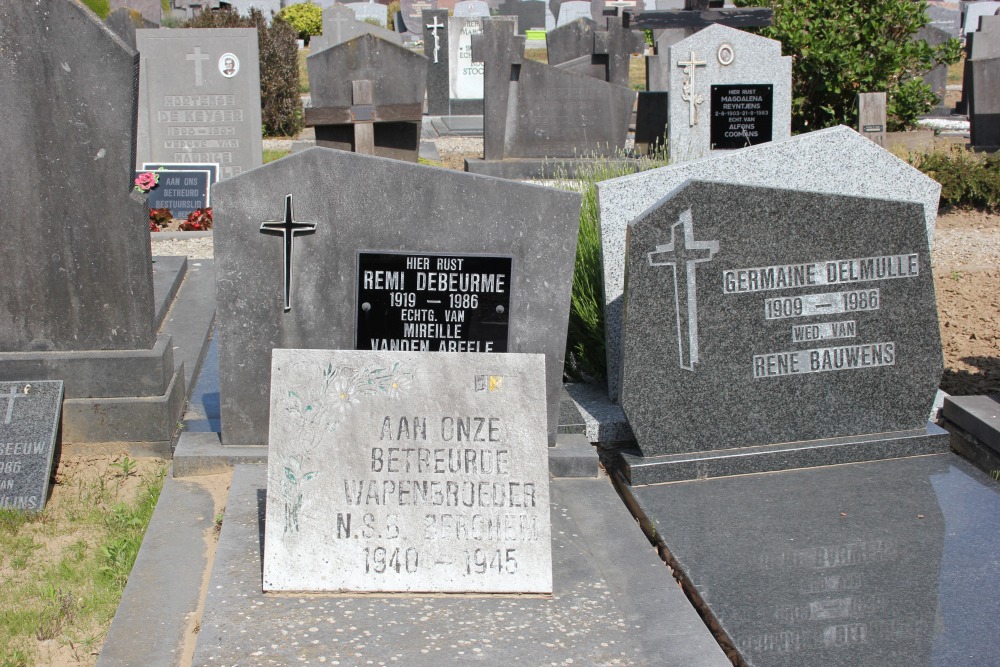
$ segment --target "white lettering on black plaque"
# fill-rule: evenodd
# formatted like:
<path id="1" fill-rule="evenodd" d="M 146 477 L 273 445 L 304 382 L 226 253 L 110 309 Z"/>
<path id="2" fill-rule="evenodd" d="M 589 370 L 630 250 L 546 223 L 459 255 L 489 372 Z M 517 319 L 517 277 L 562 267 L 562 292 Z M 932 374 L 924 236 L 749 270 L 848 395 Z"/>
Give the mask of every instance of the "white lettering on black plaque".
<path id="1" fill-rule="evenodd" d="M 375 350 L 477 352 L 507 352 L 512 273 L 512 258 L 503 256 L 449 255 L 428 253 L 358 252 L 356 350 Z"/>
<path id="2" fill-rule="evenodd" d="M 735 149 L 772 141 L 773 109 L 773 84 L 732 84 L 711 86 L 711 109 L 710 142 L 713 149 Z"/>

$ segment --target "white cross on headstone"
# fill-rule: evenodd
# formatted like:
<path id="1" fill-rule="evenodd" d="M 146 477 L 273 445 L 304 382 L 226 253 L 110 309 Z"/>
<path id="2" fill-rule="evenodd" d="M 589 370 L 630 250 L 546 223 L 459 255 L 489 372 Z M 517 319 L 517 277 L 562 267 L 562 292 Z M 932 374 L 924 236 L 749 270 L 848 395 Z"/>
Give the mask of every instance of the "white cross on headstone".
<path id="1" fill-rule="evenodd" d="M 196 87 L 201 87 L 203 84 L 202 61 L 208 60 L 209 56 L 201 52 L 200 46 L 195 46 L 193 52 L 186 55 L 186 60 L 195 62 L 195 83 Z"/>
<path id="2" fill-rule="evenodd" d="M 678 348 L 681 368 L 692 371 L 699 360 L 697 303 L 696 294 L 696 264 L 710 261 L 719 250 L 719 241 L 695 241 L 693 231 L 693 218 L 691 209 L 686 209 L 671 229 L 671 239 L 669 243 L 656 246 L 655 251 L 647 253 L 650 266 L 670 266 L 673 274 L 675 309 L 677 321 Z"/>
<path id="3" fill-rule="evenodd" d="M 438 63 L 439 61 L 440 40 L 438 32 L 438 29 L 445 27 L 444 24 L 439 23 L 438 17 L 436 15 L 433 24 L 427 24 L 426 27 L 432 29 L 432 34 L 434 38 L 434 63 Z"/>
<path id="4" fill-rule="evenodd" d="M 704 96 L 694 92 L 695 78 L 696 67 L 703 67 L 707 65 L 706 61 L 698 61 L 695 51 L 690 51 L 689 61 L 682 61 L 678 62 L 678 66 L 683 67 L 685 72 L 685 78 L 683 83 L 682 100 L 689 102 L 689 125 L 694 126 L 698 124 L 697 105 L 704 103 Z"/>
<path id="5" fill-rule="evenodd" d="M 15 386 L 11 386 L 8 394 L 0 395 L 0 399 L 7 399 L 7 403 L 4 424 L 11 424 L 12 420 L 14 404 L 14 400 L 20 398 L 27 398 L 26 394 L 20 394 Z"/>
<path id="6" fill-rule="evenodd" d="M 336 35 L 333 41 L 334 44 L 339 44 L 345 41 L 342 35 L 345 23 L 349 23 L 355 20 L 346 16 L 336 15 L 329 21 L 334 24 Z"/>

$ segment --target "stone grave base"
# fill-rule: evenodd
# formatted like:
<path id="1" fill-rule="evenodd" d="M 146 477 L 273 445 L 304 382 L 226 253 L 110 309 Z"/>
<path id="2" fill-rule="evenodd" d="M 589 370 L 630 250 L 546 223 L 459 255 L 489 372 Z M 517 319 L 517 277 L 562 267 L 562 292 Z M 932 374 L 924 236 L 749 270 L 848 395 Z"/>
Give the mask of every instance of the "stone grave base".
<path id="1" fill-rule="evenodd" d="M 554 157 L 550 158 L 509 158 L 501 160 L 488 160 L 468 157 L 465 161 L 465 172 L 514 180 L 568 178 L 576 178 L 594 165 L 596 161 L 632 169 L 638 171 L 638 160 L 629 158 L 575 158 Z"/>
<path id="2" fill-rule="evenodd" d="M 483 137 L 483 124 L 482 107 L 481 102 L 477 115 L 432 115 L 423 117 L 422 132 L 422 138 L 435 138 L 445 136 Z"/>
<path id="3" fill-rule="evenodd" d="M 952 452 L 937 455 L 620 489 L 627 503 L 680 576 L 682 583 L 741 655 L 741 664 L 852 667 L 858 665 L 995 665 L 1000 646 L 995 614 L 1000 587 L 995 566 L 1000 543 L 995 519 L 1000 510 L 1000 485 Z"/>
<path id="4" fill-rule="evenodd" d="M 265 594 L 261 592 L 261 560 L 266 497 L 266 475 L 264 466 L 240 466 L 235 469 L 192 664 L 367 664 L 439 665 L 443 662 L 497 664 L 614 664 L 647 665 L 726 666 L 730 664 L 624 506 L 607 478 L 584 480 L 554 480 L 550 483 L 554 588 L 552 596 L 480 595 L 325 595 Z M 108 638 L 128 636 L 113 626 Z M 148 590 L 143 592 L 150 604 L 160 604 Z M 116 619 L 115 624 L 129 624 L 129 618 Z"/>
<path id="5" fill-rule="evenodd" d="M 923 429 L 795 442 L 753 447 L 745 447 L 648 457 L 626 451 L 619 453 L 619 461 L 626 480 L 633 486 L 702 479 L 804 468 L 936 454 L 949 451 L 950 434 L 932 422 L 928 422 L 927 427 Z"/>
<path id="6" fill-rule="evenodd" d="M 197 371 L 205 352 L 214 316 L 214 267 L 211 260 L 200 260 L 197 270 L 191 270 L 185 257 L 156 257 L 154 261 L 154 295 L 158 333 L 153 349 L 146 350 L 112 350 L 0 353 L 0 381 L 64 380 L 65 391 L 61 428 L 63 444 L 124 442 L 134 454 L 169 456 L 187 393 L 189 381 Z"/>
<path id="7" fill-rule="evenodd" d="M 1000 469 L 1000 395 L 981 396 L 950 396 L 946 398 L 941 412 L 942 424 L 952 435 L 952 448 L 973 462 L 981 469 L 989 473 Z"/>

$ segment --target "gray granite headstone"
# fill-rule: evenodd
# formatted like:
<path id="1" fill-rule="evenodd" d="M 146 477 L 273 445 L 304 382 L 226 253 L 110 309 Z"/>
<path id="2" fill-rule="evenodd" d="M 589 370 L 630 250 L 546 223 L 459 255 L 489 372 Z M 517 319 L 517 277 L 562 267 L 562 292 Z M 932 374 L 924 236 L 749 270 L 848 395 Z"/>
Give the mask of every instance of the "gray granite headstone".
<path id="1" fill-rule="evenodd" d="M 669 158 L 673 163 L 703 157 L 714 149 L 733 149 L 791 137 L 791 57 L 781 55 L 781 42 L 717 24 L 713 25 L 675 44 L 668 49 L 667 62 L 669 70 Z"/>
<path id="2" fill-rule="evenodd" d="M 1000 8 L 1000 2 L 993 1 L 977 2 L 965 4 L 962 29 L 964 35 L 978 30 L 980 26 L 979 22 L 981 17 L 994 15 Z"/>
<path id="3" fill-rule="evenodd" d="M 147 21 L 156 24 L 152 27 L 156 27 L 160 24 L 162 16 L 162 6 L 160 0 L 110 0 L 109 5 L 109 14 L 123 8 L 137 11 Z"/>
<path id="4" fill-rule="evenodd" d="M 151 161 L 174 162 L 218 162 L 221 167 L 221 178 L 226 179 L 262 164 L 260 86 L 257 33 L 255 28 L 205 28 L 201 29 L 137 30 L 137 41 L 141 57 L 139 93 L 140 103 L 136 165 Z"/>
<path id="5" fill-rule="evenodd" d="M 593 53 L 594 33 L 602 29 L 594 20 L 582 17 L 561 25 L 546 34 L 547 61 L 549 65 L 558 65 Z"/>
<path id="6" fill-rule="evenodd" d="M 488 32 L 476 38 L 486 66 L 486 96 L 484 120 L 484 156 L 487 161 L 515 158 L 576 157 L 587 155 L 612 155 L 623 149 L 636 95 L 631 89 L 546 65 L 523 58 L 524 39 L 513 35 L 512 27 L 493 22 Z"/>
<path id="7" fill-rule="evenodd" d="M 416 162 L 419 148 L 420 120 L 425 95 L 428 61 L 424 56 L 402 46 L 366 34 L 311 55 L 306 59 L 310 84 L 311 106 L 306 109 L 306 123 L 315 127 L 317 145 L 344 150 L 356 150 L 354 123 L 373 121 L 374 154 Z M 370 80 L 372 89 L 371 101 L 360 106 L 354 98 L 354 82 Z M 313 120 L 313 113 L 341 109 L 343 117 L 334 122 Z M 405 104 L 409 109 L 409 115 L 399 113 Z"/>
<path id="8" fill-rule="evenodd" d="M 545 397 L 545 359 L 541 354 L 424 354 L 405 352 L 282 349 L 273 351 L 263 586 L 265 591 L 552 593 L 552 572 Z"/>
<path id="9" fill-rule="evenodd" d="M 482 0 L 464 0 L 456 2 L 453 8 L 453 16 L 457 18 L 480 18 L 490 16 L 490 8 L 488 4 Z"/>
<path id="10" fill-rule="evenodd" d="M 603 182 L 597 185 L 601 227 L 609 396 L 617 399 L 621 343 L 622 301 L 625 267 L 626 224 L 689 179 L 789 188 L 797 190 L 918 202 L 923 205 L 926 235 L 932 239 L 941 185 L 897 157 L 864 138 L 850 128 L 839 126 L 797 136 L 791 139 L 720 154 L 700 160 L 648 171 Z"/>
<path id="11" fill-rule="evenodd" d="M 129 198 L 134 145 L 136 54 L 90 11 L 62 0 L 44 0 L 30 5 L 19 0 L 0 0 L 0 61 L 4 73 L 0 80 L 5 130 L 0 133 L 0 151 L 7 157 L 0 166 L 0 227 L 3 231 L 0 265 L 12 282 L 0 292 L 0 352 L 148 349 L 155 343 L 153 293 L 148 230 L 141 224 L 142 206 Z"/>
<path id="12" fill-rule="evenodd" d="M 565 25 L 546 35 L 550 65 L 594 77 L 622 86 L 628 86 L 631 54 L 645 51 L 645 40 L 642 32 L 626 29 L 620 17 L 610 16 L 602 18 L 600 31 L 595 22 L 583 18 Z"/>
<path id="13" fill-rule="evenodd" d="M 947 81 L 948 65 L 940 63 L 921 77 L 924 83 L 928 85 L 939 99 L 938 107 L 943 104 L 947 90 Z M 922 40 L 931 46 L 938 46 L 952 37 L 949 33 L 936 26 L 928 24 L 915 33 L 913 38 L 916 42 Z"/>
<path id="14" fill-rule="evenodd" d="M 513 277 L 507 289 L 510 300 L 502 315 L 507 316 L 507 352 L 545 353 L 550 443 L 556 432 L 580 201 L 575 193 L 323 148 L 314 148 L 287 157 L 213 187 L 214 229 L 217 277 L 222 436 L 225 445 L 263 445 L 267 437 L 271 350 L 278 347 L 352 349 L 356 347 L 356 322 L 363 305 L 357 301 L 360 253 L 406 253 L 429 272 L 450 265 L 444 255 L 510 258 Z M 447 316 L 436 316 L 408 338 L 386 342 L 388 347 L 405 348 L 432 342 L 437 350 Z M 439 280 L 431 289 L 397 290 L 401 304 L 451 300 L 451 285 L 437 298 L 443 284 Z M 278 227 L 287 213 L 306 227 L 288 235 L 287 245 L 279 231 L 262 233 L 262 222 L 277 221 L 268 228 Z M 469 283 L 468 313 L 486 315 L 470 302 L 476 288 Z M 391 317 L 402 317 L 402 311 L 390 310 Z"/>
<path id="15" fill-rule="evenodd" d="M 925 429 L 943 369 L 933 278 L 923 209 L 920 204 L 690 180 L 629 223 L 621 404 L 644 456 L 722 450 L 858 435 Z"/>
<path id="16" fill-rule="evenodd" d="M 59 381 L 34 381 L 30 382 L 0 382 L 0 509 L 28 510 L 39 511 L 43 509 L 47 498 L 57 436 L 59 431 L 63 392 L 63 383 Z"/>
<path id="17" fill-rule="evenodd" d="M 351 9 L 341 4 L 335 4 L 323 9 L 323 23 L 322 34 L 313 37 L 310 42 L 311 54 L 315 54 L 320 51 L 345 42 L 365 34 L 372 34 L 380 38 L 396 44 L 402 44 L 402 37 L 397 33 L 380 26 L 358 20 Z"/>
<path id="18" fill-rule="evenodd" d="M 590 1 L 575 0 L 571 0 L 567 2 L 564 2 L 560 5 L 557 20 L 557 27 L 561 26 L 581 18 L 593 19 Z"/>
<path id="19" fill-rule="evenodd" d="M 375 21 L 383 28 L 388 25 L 388 6 L 373 2 L 362 2 L 346 3 L 344 6 L 352 10 L 355 15 L 357 20 L 362 22 Z"/>
<path id="20" fill-rule="evenodd" d="M 959 11 L 936 5 L 929 5 L 927 9 L 927 15 L 929 19 L 928 25 L 944 31 L 951 37 L 958 38 L 962 36 L 961 15 Z"/>
<path id="21" fill-rule="evenodd" d="M 507 0 L 499 6 L 500 15 L 513 16 L 517 17 L 518 31 L 521 35 L 530 29 L 545 29 L 546 7 L 544 0 Z"/>

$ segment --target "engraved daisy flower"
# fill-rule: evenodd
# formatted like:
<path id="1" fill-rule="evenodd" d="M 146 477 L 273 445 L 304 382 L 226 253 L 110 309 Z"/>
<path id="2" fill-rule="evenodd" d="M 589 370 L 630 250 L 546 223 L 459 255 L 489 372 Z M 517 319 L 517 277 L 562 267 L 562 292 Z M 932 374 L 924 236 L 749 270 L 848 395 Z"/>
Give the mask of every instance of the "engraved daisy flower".
<path id="1" fill-rule="evenodd" d="M 410 375 L 396 374 L 391 377 L 386 385 L 386 395 L 391 398 L 395 398 L 408 389 L 410 382 Z"/>
<path id="2" fill-rule="evenodd" d="M 355 395 L 356 389 L 354 384 L 345 378 L 338 378 L 334 380 L 332 387 L 332 394 L 333 402 L 336 408 L 342 411 L 348 409 L 350 405 L 358 403 L 359 399 Z"/>

